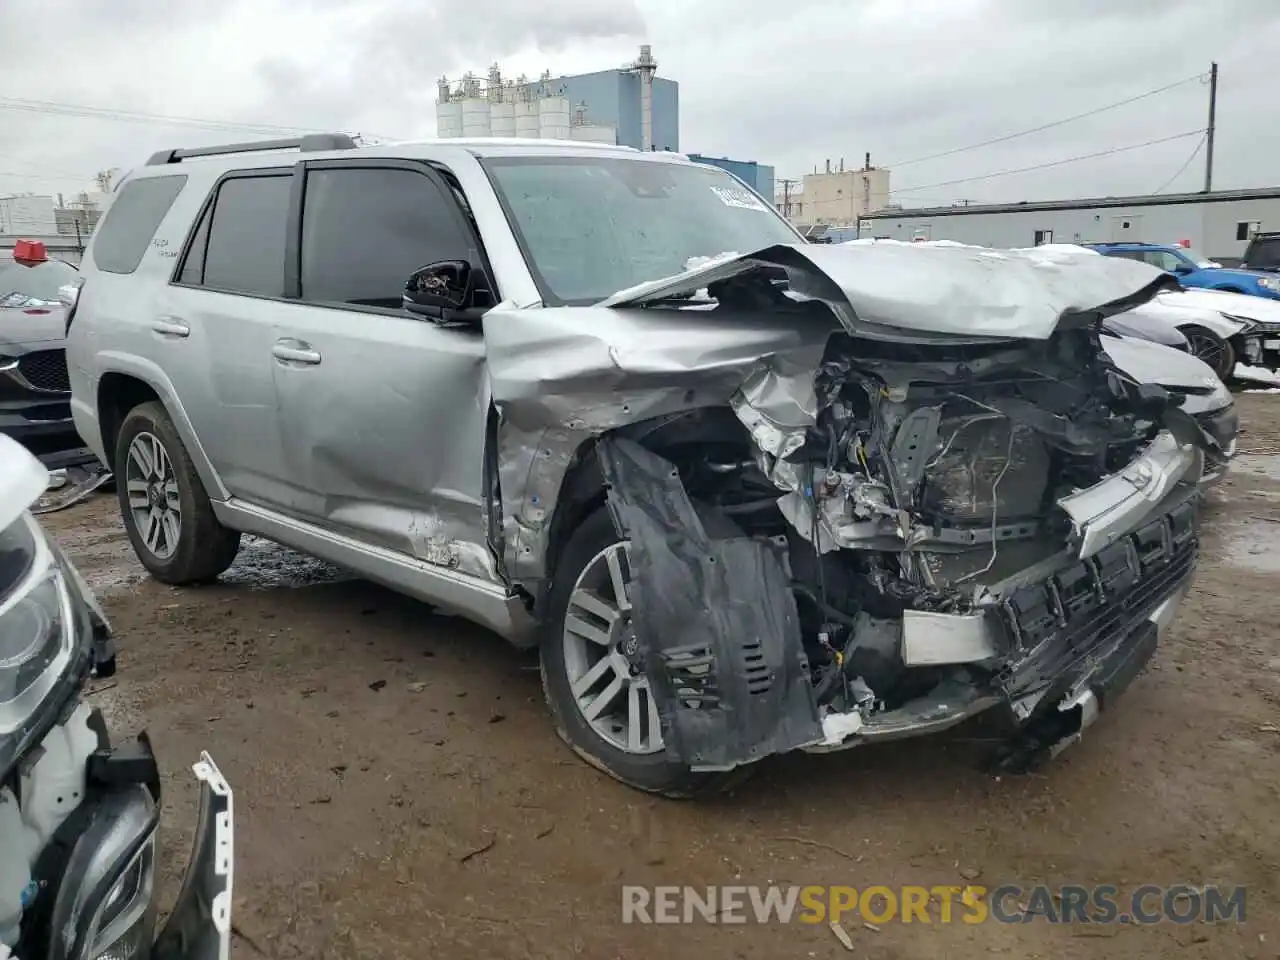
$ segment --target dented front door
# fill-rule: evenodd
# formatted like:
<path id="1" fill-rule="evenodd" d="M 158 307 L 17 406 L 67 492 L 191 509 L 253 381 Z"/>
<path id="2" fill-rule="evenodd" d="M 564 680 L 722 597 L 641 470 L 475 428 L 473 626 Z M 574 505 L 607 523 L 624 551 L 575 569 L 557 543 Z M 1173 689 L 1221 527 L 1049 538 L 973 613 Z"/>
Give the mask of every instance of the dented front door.
<path id="1" fill-rule="evenodd" d="M 495 578 L 483 531 L 482 508 L 483 447 L 488 400 L 482 332 L 476 327 L 444 327 L 406 313 L 399 305 L 405 281 L 414 270 L 432 261 L 467 257 L 467 243 L 437 180 L 418 165 L 370 162 L 346 163 L 306 163 L 304 213 L 299 236 L 299 299 L 276 312 L 273 371 L 285 449 L 292 509 L 301 519 L 425 561 L 489 579 Z"/>

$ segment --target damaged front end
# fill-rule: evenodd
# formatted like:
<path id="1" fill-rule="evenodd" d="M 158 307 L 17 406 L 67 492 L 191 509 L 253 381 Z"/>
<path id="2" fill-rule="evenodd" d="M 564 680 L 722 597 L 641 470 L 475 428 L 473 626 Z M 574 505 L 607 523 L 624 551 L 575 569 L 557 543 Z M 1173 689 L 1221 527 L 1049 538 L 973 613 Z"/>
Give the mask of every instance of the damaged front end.
<path id="1" fill-rule="evenodd" d="M 667 754 L 697 770 L 726 770 L 787 749 L 821 751 L 938 731 L 1001 704 L 1021 726 L 1017 762 L 1056 752 L 1144 667 L 1190 580 L 1197 554 L 1198 482 L 1214 440 L 1161 388 L 1136 382 L 1109 361 L 1098 338 L 1101 319 L 1153 294 L 1142 273 L 1101 275 L 1092 299 L 1058 304 L 1051 322 L 1007 323 L 998 334 L 962 335 L 956 310 L 930 331 L 920 310 L 897 329 L 886 297 L 858 299 L 863 287 L 781 247 L 766 259 L 787 269 L 791 295 L 824 299 L 840 321 L 816 370 L 766 358 L 728 401 L 757 448 L 748 489 L 772 488 L 777 495 L 727 507 L 689 489 L 679 466 L 625 436 L 606 436 L 597 447 L 618 529 L 630 542 L 633 620 L 662 720 Z M 616 301 L 651 306 L 681 293 L 669 282 Z M 717 265 L 718 296 L 752 272 Z"/>

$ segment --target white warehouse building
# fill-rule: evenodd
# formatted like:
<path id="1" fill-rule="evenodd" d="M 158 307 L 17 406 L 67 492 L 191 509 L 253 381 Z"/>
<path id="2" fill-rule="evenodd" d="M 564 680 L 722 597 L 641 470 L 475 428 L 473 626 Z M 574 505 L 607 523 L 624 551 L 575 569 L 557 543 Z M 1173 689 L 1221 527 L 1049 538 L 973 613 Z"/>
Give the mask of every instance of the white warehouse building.
<path id="1" fill-rule="evenodd" d="M 1197 253 L 1225 264 L 1238 264 L 1253 233 L 1280 230 L 1280 187 L 1273 188 L 1043 202 L 908 209 L 885 209 L 860 217 L 857 236 L 912 240 L 948 240 L 994 247 L 1027 247 L 1043 243 L 1138 242 L 1173 244 L 1187 242 Z"/>

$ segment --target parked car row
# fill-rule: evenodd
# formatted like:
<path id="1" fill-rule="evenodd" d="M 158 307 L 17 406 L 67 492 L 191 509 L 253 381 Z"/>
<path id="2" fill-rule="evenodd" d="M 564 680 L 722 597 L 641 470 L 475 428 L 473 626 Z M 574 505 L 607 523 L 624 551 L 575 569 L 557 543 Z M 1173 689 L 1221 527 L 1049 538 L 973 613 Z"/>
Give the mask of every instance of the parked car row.
<path id="1" fill-rule="evenodd" d="M 1086 246 L 1099 254 L 1147 262 L 1177 279 L 1178 289 L 1160 294 L 1158 301 L 1176 311 L 1171 320 L 1187 335 L 1192 352 L 1210 365 L 1223 380 L 1230 380 L 1238 362 L 1271 369 L 1280 368 L 1280 277 L 1274 269 L 1229 269 L 1210 262 L 1198 261 L 1180 246 L 1139 243 L 1099 243 Z M 1255 238 L 1249 249 L 1256 262 L 1270 262 L 1264 252 L 1268 240 Z"/>
<path id="2" fill-rule="evenodd" d="M 96 460 L 77 434 L 70 412 L 70 389 L 64 347 L 66 312 L 59 291 L 79 278 L 77 267 L 49 257 L 43 243 L 24 241 L 17 244 L 11 257 L 0 253 L 0 433 L 18 440 L 50 467 L 62 467 Z"/>

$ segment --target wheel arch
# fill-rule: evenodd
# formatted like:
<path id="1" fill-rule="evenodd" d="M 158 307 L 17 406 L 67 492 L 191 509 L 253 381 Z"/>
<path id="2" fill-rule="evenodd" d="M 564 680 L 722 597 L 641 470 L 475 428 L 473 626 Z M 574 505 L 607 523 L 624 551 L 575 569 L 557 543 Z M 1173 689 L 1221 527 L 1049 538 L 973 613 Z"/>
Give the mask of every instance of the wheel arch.
<path id="1" fill-rule="evenodd" d="M 535 584 L 525 584 L 535 598 L 535 614 L 541 618 L 550 583 L 563 548 L 573 531 L 590 515 L 606 503 L 607 493 L 597 451 L 599 442 L 609 436 L 626 437 L 659 454 L 679 460 L 681 448 L 694 447 L 711 441 L 723 445 L 741 446 L 744 457 L 753 455 L 754 449 L 749 433 L 728 405 L 716 405 L 663 415 L 625 425 L 585 439 L 576 449 L 562 478 L 547 525 L 541 577 Z"/>
<path id="2" fill-rule="evenodd" d="M 114 468 L 115 447 L 121 427 L 130 410 L 145 402 L 159 402 L 172 421 L 210 498 L 216 500 L 227 500 L 229 495 L 209 460 L 170 380 L 158 366 L 149 361 L 128 355 L 107 354 L 99 356 L 100 373 L 96 388 L 95 403 L 103 448 L 109 467 Z"/>

